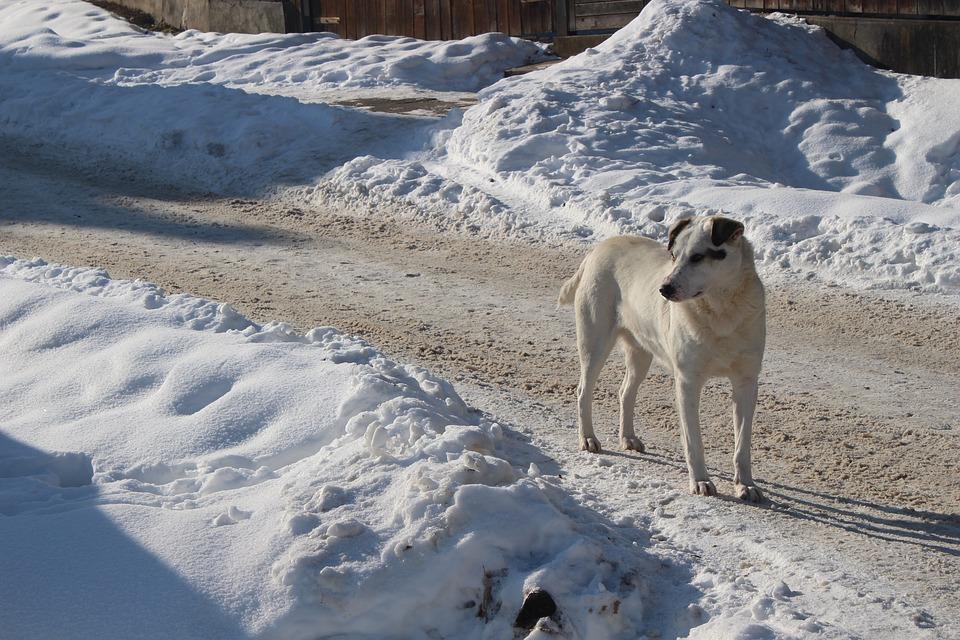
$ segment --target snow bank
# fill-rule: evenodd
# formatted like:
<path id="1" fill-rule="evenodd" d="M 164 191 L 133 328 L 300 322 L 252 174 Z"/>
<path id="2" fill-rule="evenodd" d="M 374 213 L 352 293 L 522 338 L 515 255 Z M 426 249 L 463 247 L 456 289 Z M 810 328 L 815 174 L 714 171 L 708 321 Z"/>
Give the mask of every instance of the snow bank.
<path id="1" fill-rule="evenodd" d="M 660 238 L 677 217 L 721 211 L 745 220 L 769 272 L 820 277 L 859 286 L 910 288 L 946 292 L 959 292 L 960 222 L 960 113 L 954 108 L 960 81 L 901 76 L 872 69 L 830 42 L 822 31 L 784 14 L 762 17 L 731 8 L 721 0 L 653 0 L 634 21 L 598 47 L 542 71 L 501 81 L 481 93 L 481 102 L 450 123 L 433 154 L 411 160 L 353 161 L 332 174 L 333 184 L 349 194 L 370 193 L 375 200 L 423 203 L 440 215 L 452 205 L 436 194 L 467 194 L 452 201 L 458 215 L 489 231 L 559 240 L 636 233 Z"/>
<path id="2" fill-rule="evenodd" d="M 3 633 L 23 640 L 56 637 L 69 627 L 72 637 L 233 638 L 255 635 L 284 638 L 514 637 L 513 625 L 526 595 L 537 589 L 548 591 L 558 612 L 542 623 L 564 638 L 633 638 L 643 625 L 644 595 L 665 570 L 644 551 L 645 533 L 612 523 L 575 503 L 544 456 L 517 435 L 467 407 L 448 383 L 419 368 L 396 364 L 365 343 L 322 327 L 300 336 L 281 324 L 255 325 L 224 305 L 184 295 L 166 296 L 154 284 L 111 281 L 104 272 L 1 258 L 0 269 L 0 535 L 5 543 L 0 562 Z"/>
<path id="3" fill-rule="evenodd" d="M 358 91 L 383 96 L 476 90 L 502 77 L 504 69 L 544 56 L 537 44 L 496 33 L 450 42 L 428 42 L 402 37 L 371 36 L 358 41 L 342 40 L 330 34 L 219 34 L 188 31 L 175 36 L 143 32 L 104 11 L 79 0 L 52 4 L 26 0 L 0 0 L 0 136 L 87 170 L 162 182 L 201 192 L 253 193 L 280 184 L 307 183 L 363 152 L 393 158 L 424 145 L 430 120 L 372 113 L 322 103 L 356 97 Z"/>
<path id="4" fill-rule="evenodd" d="M 728 7 L 722 0 L 653 0 L 633 22 L 596 48 L 542 71 L 497 82 L 483 91 L 478 105 L 440 120 L 374 113 L 324 103 L 347 92 L 393 97 L 475 89 L 496 80 L 503 68 L 543 55 L 536 45 L 493 33 L 450 43 L 375 36 L 352 43 L 324 34 L 230 35 L 187 32 L 175 37 L 145 33 L 83 2 L 0 1 L 0 146 L 30 147 L 31 153 L 99 177 L 147 180 L 196 191 L 240 195 L 279 191 L 292 200 L 329 204 L 331 198 L 381 214 L 408 216 L 471 232 L 578 243 L 624 232 L 663 238 L 670 223 L 683 216 L 722 212 L 745 221 L 766 278 L 818 279 L 866 288 L 898 288 L 956 294 L 960 289 L 960 110 L 953 109 L 960 81 L 901 76 L 872 69 L 833 45 L 820 30 L 781 14 L 765 18 Z"/>
<path id="5" fill-rule="evenodd" d="M 99 72 L 97 77 L 118 85 L 203 83 L 247 88 L 267 93 L 293 89 L 301 92 L 369 88 L 396 90 L 405 87 L 448 92 L 477 90 L 502 78 L 504 69 L 545 57 L 541 45 L 495 32 L 455 41 L 423 41 L 408 37 L 375 35 L 356 40 L 344 40 L 331 33 L 285 34 L 222 34 L 188 30 L 174 36 L 144 31 L 102 9 L 74 0 L 53 4 L 24 0 L 1 0 L 0 5 L 0 52 L 13 69 L 41 71 Z"/>

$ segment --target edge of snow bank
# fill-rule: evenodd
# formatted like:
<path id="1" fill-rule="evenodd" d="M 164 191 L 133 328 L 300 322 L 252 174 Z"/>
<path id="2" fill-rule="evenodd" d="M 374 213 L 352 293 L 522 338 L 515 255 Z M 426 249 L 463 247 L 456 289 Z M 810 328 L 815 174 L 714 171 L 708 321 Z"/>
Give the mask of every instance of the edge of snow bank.
<path id="1" fill-rule="evenodd" d="M 231 586 L 196 573 L 215 557 L 193 556 L 190 546 L 176 545 L 177 535 L 216 536 L 209 527 L 242 528 L 247 534 L 218 539 L 232 547 L 220 551 L 256 571 L 269 566 L 262 590 L 287 594 L 287 605 L 259 631 L 276 638 L 308 638 L 326 634 L 384 638 L 416 635 L 467 638 L 515 638 L 514 622 L 527 594 L 537 589 L 549 592 L 558 611 L 521 635 L 536 639 L 542 632 L 569 639 L 633 638 L 644 629 L 644 599 L 654 579 L 674 590 L 679 611 L 695 598 L 686 567 L 665 568 L 645 551 L 650 535 L 627 523 L 616 524 L 583 507 L 565 491 L 554 463 L 516 434 L 466 406 L 449 383 L 419 368 L 394 363 L 365 343 L 323 327 L 299 336 L 281 322 L 257 326 L 226 305 L 187 295 L 166 296 L 156 285 L 139 281 L 113 281 L 105 272 L 0 256 L 0 286 L 5 277 L 93 297 L 119 307 L 104 311 L 93 300 L 35 291 L 8 299 L 4 349 L 13 362 L 23 362 L 19 375 L 45 381 L 35 393 L 57 393 L 64 416 L 28 412 L 4 426 L 31 447 L 45 449 L 35 439 L 46 428 L 62 429 L 85 411 L 105 432 L 134 421 L 142 432 L 128 453 L 114 451 L 108 465 L 96 447 L 73 451 L 93 466 L 92 488 L 111 510 L 134 504 L 154 506 L 152 530 L 126 529 L 133 539 L 166 529 L 167 539 L 141 542 L 176 569 L 201 581 L 195 588 L 213 599 L 231 598 Z M 166 379 L 156 390 L 141 389 L 137 397 L 110 399 L 110 421 L 96 418 L 102 403 L 57 378 L 72 371 L 70 361 L 94 362 L 108 341 L 114 367 L 133 376 L 145 352 Z M 30 482 L 31 503 L 9 502 L 13 521 L 52 501 L 70 500 L 52 469 L 0 475 L 0 493 L 9 498 Z M 235 390 L 262 376 L 290 378 L 256 384 L 259 394 L 281 393 L 290 398 L 277 423 L 249 425 Z M 182 429 L 219 434 L 199 458 L 164 455 L 167 432 Z M 31 370 L 36 345 L 17 338 L 26 332 L 56 347 L 58 362 Z M 230 372 L 231 382 L 209 399 L 202 389 L 207 371 Z M 191 405 L 184 413 L 171 396 L 188 392 L 222 408 L 214 413 Z M 269 438 L 257 434 L 220 449 L 231 428 L 273 430 Z M 83 332 L 65 342 L 47 339 L 61 335 L 66 312 Z M 11 559 L 13 582 L 42 578 Z M 167 531 L 165 513 L 183 513 L 180 533 Z M 328 388 L 315 407 L 302 402 L 311 388 Z M 255 580 L 246 597 L 246 615 L 259 607 Z M 90 435 L 72 429 L 56 442 L 82 442 Z M 296 415 L 301 433 L 284 428 L 283 415 Z M 252 534 L 258 541 L 246 561 L 241 551 Z M 335 406 L 325 398 L 331 390 L 344 389 Z M 693 620 L 682 614 L 677 623 L 688 630 Z M 110 382 L 121 389 L 133 380 Z M 245 390 L 250 403 L 263 403 Z M 0 450 L 0 471 L 7 462 Z M 167 557 L 169 544 L 179 550 Z"/>

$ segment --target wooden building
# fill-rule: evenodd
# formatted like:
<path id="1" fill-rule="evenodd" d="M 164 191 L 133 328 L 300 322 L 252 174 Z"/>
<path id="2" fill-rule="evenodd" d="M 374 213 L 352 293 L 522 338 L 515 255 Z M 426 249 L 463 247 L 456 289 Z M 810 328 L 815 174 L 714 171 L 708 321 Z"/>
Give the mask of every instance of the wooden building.
<path id="1" fill-rule="evenodd" d="M 527 38 L 544 40 L 575 34 L 593 34 L 616 30 L 631 21 L 646 4 L 648 0 L 284 0 L 291 8 L 287 11 L 289 31 L 331 31 L 348 38 L 358 38 L 372 34 L 404 35 L 429 39 L 456 39 L 485 32 L 496 31 Z M 727 0 L 732 6 L 758 11 L 781 11 L 814 16 L 832 16 L 854 18 L 960 20 L 960 0 Z"/>

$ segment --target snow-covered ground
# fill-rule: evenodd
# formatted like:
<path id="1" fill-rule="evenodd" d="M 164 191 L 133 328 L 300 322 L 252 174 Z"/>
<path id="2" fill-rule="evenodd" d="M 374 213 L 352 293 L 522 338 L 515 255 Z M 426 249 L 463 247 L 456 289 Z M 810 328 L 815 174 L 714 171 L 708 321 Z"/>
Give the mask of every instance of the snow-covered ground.
<path id="1" fill-rule="evenodd" d="M 424 199 L 438 202 L 439 216 L 448 215 L 438 185 L 453 182 L 470 194 L 459 205 L 459 214 L 489 229 L 551 238 L 601 237 L 627 232 L 662 238 L 670 222 L 692 214 L 721 211 L 745 221 L 767 274 L 822 278 L 859 287 L 907 288 L 956 293 L 959 289 L 960 204 L 960 81 L 901 76 L 872 69 L 836 46 L 819 30 L 789 16 L 761 17 L 730 8 L 721 0 L 655 0 L 629 25 L 596 48 L 542 71 L 502 81 L 481 92 L 481 100 L 415 161 L 359 158 L 334 172 L 333 181 L 347 193 L 407 199 L 422 209 Z"/>
<path id="2" fill-rule="evenodd" d="M 284 197 L 307 202 L 338 196 L 372 209 L 404 203 L 412 216 L 433 218 L 442 225 L 520 237 L 575 242 L 626 232 L 662 237 L 671 221 L 690 214 L 721 211 L 745 221 L 767 277 L 818 278 L 865 288 L 905 288 L 950 294 L 960 290 L 960 129 L 960 81 L 903 76 L 872 69 L 830 42 L 821 31 L 789 16 L 760 17 L 728 7 L 722 0 L 655 0 L 633 22 L 603 44 L 548 69 L 497 82 L 504 69 L 544 57 L 535 44 L 493 33 L 451 43 L 373 36 L 352 43 L 326 34 L 255 35 L 184 33 L 174 37 L 144 32 L 78 0 L 51 5 L 28 0 L 1 0 L 0 9 L 0 134 L 83 164 L 87 171 L 150 179 L 204 192 L 260 194 L 287 185 Z M 481 88 L 479 104 L 439 120 L 332 106 L 329 101 L 358 97 L 453 96 Z"/>
<path id="3" fill-rule="evenodd" d="M 514 433 L 466 407 L 451 385 L 420 369 L 394 363 L 368 345 L 324 327 L 299 337 L 282 324 L 256 326 L 225 305 L 184 295 L 167 297 L 150 283 L 112 281 L 103 272 L 4 259 L 0 285 L 0 425 L 0 507 L 2 636 L 13 638 L 94 638 L 385 637 L 508 638 L 526 592 L 546 589 L 561 610 L 558 619 L 573 638 L 631 637 L 642 627 L 644 594 L 662 586 L 657 576 L 674 574 L 646 553 L 647 536 L 607 521 L 577 505 L 564 491 L 554 468 L 539 469 L 528 460 L 542 457 Z"/>
<path id="4" fill-rule="evenodd" d="M 324 103 L 366 97 L 430 96 L 454 99 L 502 78 L 504 69 L 544 58 L 540 45 L 494 33 L 454 42 L 427 42 L 401 37 L 371 36 L 358 41 L 341 40 L 330 34 L 215 34 L 187 31 L 175 36 L 144 32 L 103 10 L 78 0 L 55 3 L 15 0 L 0 0 L 0 135 L 82 163 L 86 170 L 136 179 L 149 178 L 197 191 L 218 192 L 262 190 L 275 185 L 309 183 L 361 152 L 396 158 L 426 143 L 432 119 L 392 116 Z"/>
<path id="5" fill-rule="evenodd" d="M 371 346 L 324 327 L 299 336 L 280 322 L 257 326 L 225 305 L 186 295 L 168 296 L 151 283 L 111 280 L 102 270 L 73 268 L 0 257 L 0 535 L 5 549 L 0 558 L 3 637 L 40 640 L 68 633 L 74 638 L 509 638 L 756 638 L 943 637 L 929 613 L 912 605 L 883 578 L 775 527 L 763 513 L 744 519 L 744 505 L 687 497 L 680 488 L 638 473 L 630 462 L 587 455 L 573 471 L 560 467 L 517 430 L 466 406 L 450 384 L 419 368 L 394 363 Z M 531 632 L 512 629 L 526 595 L 538 589 L 548 592 L 558 611 Z M 584 506 L 594 499 L 581 488 L 602 482 L 621 488 L 623 498 L 604 513 Z"/>
<path id="6" fill-rule="evenodd" d="M 112 280 L 104 273 L 6 257 L 0 265 L 0 639 L 172 637 L 530 638 L 940 638 L 951 631 L 899 590 L 897 583 L 736 503 L 698 500 L 611 457 L 587 457 L 566 470 L 523 435 L 525 424 L 502 424 L 465 404 L 449 383 L 421 369 L 393 362 L 374 347 L 324 327 L 299 336 L 280 322 L 259 326 L 222 304 L 185 295 L 167 296 L 153 284 Z M 745 220 L 766 278 L 818 279 L 862 287 L 960 294 L 960 81 L 913 78 L 873 70 L 833 46 L 822 33 L 784 15 L 765 18 L 734 10 L 718 0 L 654 0 L 638 19 L 601 46 L 544 71 L 500 81 L 503 69 L 544 57 L 540 46 L 499 35 L 432 43 L 374 36 L 353 43 L 325 35 L 148 34 L 80 1 L 0 0 L 0 148 L 58 163 L 114 185 L 136 181 L 228 196 L 265 195 L 301 205 L 336 197 L 360 214 L 413 216 L 477 233 L 575 244 L 626 231 L 662 238 L 673 219 L 717 210 Z M 480 89 L 478 105 L 442 118 L 383 114 L 332 104 L 350 98 L 459 97 Z M 538 587 L 552 595 L 559 612 L 530 635 L 512 629 L 525 596 Z M 603 485 L 604 501 L 584 487 Z"/>

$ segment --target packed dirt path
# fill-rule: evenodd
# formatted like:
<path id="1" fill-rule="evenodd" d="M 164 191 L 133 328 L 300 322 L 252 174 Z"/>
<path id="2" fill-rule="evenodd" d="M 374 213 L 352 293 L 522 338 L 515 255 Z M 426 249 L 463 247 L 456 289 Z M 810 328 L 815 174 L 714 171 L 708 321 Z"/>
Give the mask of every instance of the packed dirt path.
<path id="1" fill-rule="evenodd" d="M 555 308 L 556 292 L 581 259 L 583 248 L 535 246 L 445 233 L 371 212 L 300 208 L 279 202 L 184 198 L 135 190 L 116 176 L 65 177 L 54 166 L 6 153 L 0 161 L 0 254 L 106 268 L 114 278 L 145 278 L 173 292 L 184 291 L 230 303 L 256 321 L 284 320 L 302 329 L 325 324 L 362 336 L 399 360 L 421 364 L 456 382 L 466 399 L 519 425 L 531 424 L 530 436 L 563 466 L 590 454 L 576 452 L 574 393 L 578 374 L 571 310 Z M 757 513 L 835 547 L 894 581 L 919 606 L 956 619 L 960 569 L 960 408 L 960 326 L 957 303 L 909 294 L 863 295 L 837 288 L 768 282 L 768 343 L 754 441 L 755 475 L 771 502 Z M 680 487 L 685 481 L 670 380 L 656 368 L 640 389 L 636 426 L 648 449 L 645 455 L 605 453 Z M 732 443 L 728 387 L 718 380 L 704 390 L 703 425 L 708 460 L 721 493 L 730 494 Z M 599 384 L 596 422 L 601 440 L 609 448 L 616 447 L 616 394 L 623 368 L 614 355 Z"/>

